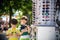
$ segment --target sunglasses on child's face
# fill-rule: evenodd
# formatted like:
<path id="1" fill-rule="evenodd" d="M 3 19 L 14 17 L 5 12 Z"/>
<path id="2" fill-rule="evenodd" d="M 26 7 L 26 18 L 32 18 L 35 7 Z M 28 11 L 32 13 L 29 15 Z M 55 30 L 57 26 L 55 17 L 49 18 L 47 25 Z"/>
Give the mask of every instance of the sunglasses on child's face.
<path id="1" fill-rule="evenodd" d="M 23 19 L 21 20 L 26 20 L 27 22 L 27 19 Z"/>
<path id="2" fill-rule="evenodd" d="M 28 20 L 24 17 L 23 16 L 22 20 L 26 20 L 26 21 Z"/>
<path id="3" fill-rule="evenodd" d="M 28 20 L 26 19 L 25 19 L 26 21 Z"/>

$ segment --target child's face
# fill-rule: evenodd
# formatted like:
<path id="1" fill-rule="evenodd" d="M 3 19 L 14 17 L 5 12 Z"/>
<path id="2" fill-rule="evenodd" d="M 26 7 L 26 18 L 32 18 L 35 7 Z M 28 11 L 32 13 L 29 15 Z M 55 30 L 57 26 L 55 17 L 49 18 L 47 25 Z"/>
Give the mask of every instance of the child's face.
<path id="1" fill-rule="evenodd" d="M 22 21 L 21 19 L 21 23 L 22 23 L 26 24 L 27 22 L 27 21 L 23 19 Z"/>
<path id="2" fill-rule="evenodd" d="M 11 23 L 11 27 L 15 28 L 17 26 L 12 24 Z"/>

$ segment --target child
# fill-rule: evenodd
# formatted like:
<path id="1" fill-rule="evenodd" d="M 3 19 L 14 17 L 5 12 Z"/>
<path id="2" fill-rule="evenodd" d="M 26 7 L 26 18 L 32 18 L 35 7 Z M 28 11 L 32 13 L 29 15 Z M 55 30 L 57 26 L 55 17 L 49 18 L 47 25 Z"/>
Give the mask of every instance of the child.
<path id="1" fill-rule="evenodd" d="M 18 23 L 16 19 L 12 19 L 11 22 L 11 28 L 9 29 L 8 30 L 6 34 L 8 38 L 8 40 L 18 40 L 19 34 L 20 36 L 20 32 L 16 27 L 17 23 Z"/>
<path id="2" fill-rule="evenodd" d="M 26 25 L 26 24 L 28 20 L 29 19 L 25 16 L 23 16 L 20 21 L 21 23 L 20 32 L 21 30 L 20 34 L 21 34 L 20 40 L 30 40 L 30 35 L 29 37 L 30 31 L 30 27 Z"/>

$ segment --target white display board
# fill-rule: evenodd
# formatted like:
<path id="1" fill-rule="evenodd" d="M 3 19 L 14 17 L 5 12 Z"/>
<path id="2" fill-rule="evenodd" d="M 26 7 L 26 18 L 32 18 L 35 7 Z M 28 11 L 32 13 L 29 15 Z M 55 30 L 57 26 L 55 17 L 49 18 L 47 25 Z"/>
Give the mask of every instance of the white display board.
<path id="1" fill-rule="evenodd" d="M 55 27 L 37 27 L 37 31 L 36 38 L 38 40 L 55 40 L 56 36 L 55 29 Z"/>

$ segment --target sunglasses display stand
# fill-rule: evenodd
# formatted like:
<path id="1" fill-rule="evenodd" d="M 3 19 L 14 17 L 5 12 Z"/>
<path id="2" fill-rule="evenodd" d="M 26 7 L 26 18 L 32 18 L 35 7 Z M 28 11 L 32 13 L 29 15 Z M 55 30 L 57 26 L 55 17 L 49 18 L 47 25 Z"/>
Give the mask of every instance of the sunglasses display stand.
<path id="1" fill-rule="evenodd" d="M 32 10 L 33 22 L 32 20 L 34 27 L 35 25 L 37 29 L 36 36 L 36 40 L 56 40 L 56 35 L 55 31 L 56 33 L 55 28 L 55 15 L 54 15 L 56 10 L 55 9 L 55 0 L 31 0 L 33 1 L 32 6 Z"/>
<path id="2" fill-rule="evenodd" d="M 33 2 L 33 9 L 32 7 L 33 15 L 32 13 L 33 17 L 33 20 L 35 25 L 39 25 L 50 26 L 54 26 L 55 25 L 54 22 L 55 24 L 54 19 L 54 14 L 55 10 L 54 7 L 55 9 L 54 0 L 53 1 L 51 0 L 36 0 L 34 1 Z"/>

